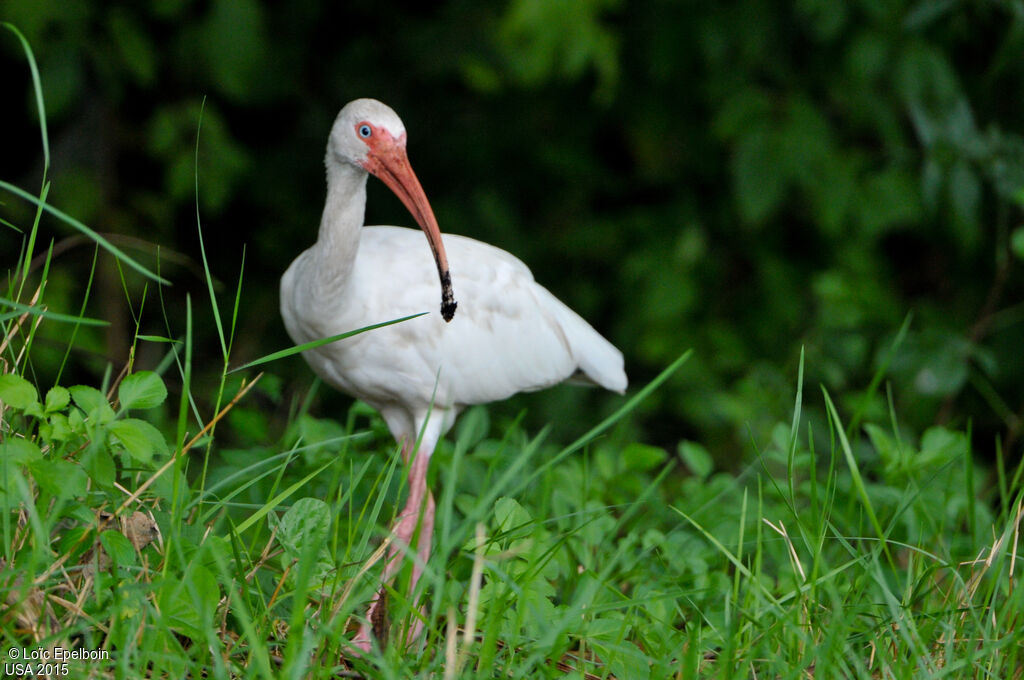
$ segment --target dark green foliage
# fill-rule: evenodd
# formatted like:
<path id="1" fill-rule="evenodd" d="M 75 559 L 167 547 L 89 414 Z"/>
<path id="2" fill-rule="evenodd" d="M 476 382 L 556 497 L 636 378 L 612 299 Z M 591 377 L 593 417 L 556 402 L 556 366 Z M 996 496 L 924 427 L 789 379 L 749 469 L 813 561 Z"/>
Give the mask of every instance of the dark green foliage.
<path id="1" fill-rule="evenodd" d="M 625 350 L 629 375 L 641 382 L 687 346 L 702 358 L 647 406 L 640 424 L 647 437 L 671 449 L 684 437 L 705 442 L 719 464 L 733 464 L 752 433 L 759 442 L 789 401 L 796 347 L 807 346 L 809 370 L 843 400 L 872 374 L 894 328 L 912 311 L 914 323 L 892 367 L 905 379 L 893 396 L 914 429 L 941 420 L 970 421 L 987 453 L 996 434 L 1017 440 L 1024 376 L 1018 350 L 1024 139 L 1021 135 L 1024 39 L 1020 3 L 847 2 L 743 3 L 515 0 L 483 5 L 463 0 L 382 8 L 378 3 L 182 1 L 116 5 L 7 0 L 2 17 L 20 27 L 38 55 L 52 129 L 54 190 L 50 198 L 152 265 L 159 246 L 163 270 L 177 285 L 163 294 L 176 328 L 181 294 L 202 289 L 195 227 L 195 142 L 201 104 L 205 98 L 198 156 L 198 202 L 214 279 L 234 280 L 247 243 L 246 294 L 234 355 L 241 363 L 288 344 L 275 313 L 277 279 L 291 258 L 314 239 L 324 192 L 321 159 L 330 121 L 343 102 L 372 95 L 392 104 L 407 121 L 412 157 L 444 229 L 481 238 L 520 255 L 544 282 Z M 155 306 L 137 321 L 102 301 L 123 285 L 136 292 L 142 281 L 101 259 L 92 313 L 113 323 L 109 330 L 80 328 L 84 343 L 114 363 L 124 361 L 133 328 L 162 335 L 163 321 Z M 556 420 L 564 437 L 584 426 L 579 400 L 599 408 L 603 395 L 559 391 L 525 400 L 533 425 Z M 20 127 L 7 128 L 0 177 L 30 186 L 38 146 L 31 119 L 13 115 Z M 2 44 L 8 102 L 25 102 L 20 48 L 9 36 Z M 91 254 L 59 228 L 43 235 L 56 241 L 62 270 L 88 269 Z M 370 222 L 411 224 L 398 203 L 370 183 Z M 74 310 L 81 299 L 60 273 L 49 289 L 51 310 Z M 212 353 L 213 324 L 195 326 L 198 357 Z M 55 362 L 40 351 L 35 360 L 44 375 Z M 22 226 L 27 212 L 4 216 Z M 143 345 L 141 360 L 157 356 Z"/>

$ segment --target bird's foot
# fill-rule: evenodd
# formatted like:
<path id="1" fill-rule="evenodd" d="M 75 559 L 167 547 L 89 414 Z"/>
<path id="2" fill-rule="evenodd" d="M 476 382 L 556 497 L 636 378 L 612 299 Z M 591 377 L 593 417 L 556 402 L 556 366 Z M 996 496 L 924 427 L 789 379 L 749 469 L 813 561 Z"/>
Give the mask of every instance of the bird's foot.
<path id="1" fill-rule="evenodd" d="M 372 648 L 374 638 L 382 648 L 387 643 L 389 628 L 386 587 L 382 586 L 376 595 L 367 612 L 366 622 L 362 623 L 352 641 L 355 646 L 364 654 L 368 653 Z"/>
<path id="2" fill-rule="evenodd" d="M 383 586 L 371 604 L 367 613 L 366 622 L 362 623 L 352 641 L 353 645 L 360 651 L 360 656 L 367 654 L 372 650 L 374 639 L 382 649 L 387 643 L 390 637 L 390 625 L 386 590 Z M 413 614 L 413 618 L 405 634 L 403 641 L 405 645 L 411 644 L 418 639 L 424 630 L 426 618 L 426 608 L 420 604 Z"/>

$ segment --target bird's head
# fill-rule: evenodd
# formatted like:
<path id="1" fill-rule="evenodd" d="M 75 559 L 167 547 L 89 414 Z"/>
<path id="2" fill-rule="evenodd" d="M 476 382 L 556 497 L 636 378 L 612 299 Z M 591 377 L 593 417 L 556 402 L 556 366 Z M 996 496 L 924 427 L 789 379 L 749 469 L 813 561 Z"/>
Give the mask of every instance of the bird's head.
<path id="1" fill-rule="evenodd" d="M 426 235 L 436 262 L 442 287 L 442 315 L 446 321 L 451 321 L 456 309 L 447 259 L 439 228 L 431 207 L 409 162 L 406 151 L 406 132 L 403 123 L 392 109 L 379 101 L 371 99 L 358 99 L 349 103 L 339 112 L 329 137 L 327 162 L 352 164 L 374 175 L 386 184 L 402 201 Z"/>
<path id="2" fill-rule="evenodd" d="M 339 112 L 332 129 L 329 141 L 329 161 L 352 164 L 372 172 L 366 164 L 376 154 L 385 153 L 392 147 L 400 147 L 404 152 L 406 137 L 406 130 L 400 118 L 390 107 L 376 100 L 366 98 L 355 100 L 349 103 Z"/>

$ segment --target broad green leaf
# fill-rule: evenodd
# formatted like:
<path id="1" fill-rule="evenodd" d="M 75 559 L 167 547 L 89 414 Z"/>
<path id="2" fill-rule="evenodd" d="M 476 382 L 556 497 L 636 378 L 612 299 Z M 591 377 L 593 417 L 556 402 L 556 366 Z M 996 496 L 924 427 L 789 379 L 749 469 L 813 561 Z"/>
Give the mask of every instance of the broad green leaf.
<path id="1" fill-rule="evenodd" d="M 276 524 L 278 529 L 277 537 L 287 556 L 287 562 L 303 559 L 314 559 L 316 563 L 311 571 L 314 581 L 321 581 L 334 566 L 327 545 L 327 538 L 330 527 L 331 518 L 328 505 L 323 500 L 312 498 L 302 498 L 295 502 L 276 523 L 272 515 L 267 516 L 271 525 Z"/>
<path id="2" fill-rule="evenodd" d="M 208 569 L 197 562 L 193 562 L 189 566 L 182 581 L 170 576 L 160 584 L 157 594 L 158 607 L 166 625 L 178 632 L 197 640 L 205 639 L 205 626 L 212 618 L 212 611 L 220 599 L 220 594 L 215 577 Z"/>
<path id="3" fill-rule="evenodd" d="M 921 438 L 921 442 L 919 456 L 916 462 L 920 465 L 930 465 L 937 466 L 965 456 L 969 449 L 969 441 L 964 433 L 955 431 L 939 426 L 935 426 L 925 431 Z"/>
<path id="4" fill-rule="evenodd" d="M 104 550 L 114 563 L 120 566 L 130 566 L 136 564 L 136 555 L 135 550 L 130 541 L 119 531 L 110 529 L 102 532 L 99 538 Z"/>
<path id="5" fill-rule="evenodd" d="M 497 531 L 511 531 L 529 524 L 533 521 L 530 514 L 519 502 L 514 499 L 506 497 L 501 497 L 495 502 L 494 511 L 494 525 Z"/>
<path id="6" fill-rule="evenodd" d="M 663 546 L 666 540 L 665 534 L 657 529 L 653 528 L 649 528 L 643 533 L 641 544 L 645 550 L 651 550 Z"/>
<path id="7" fill-rule="evenodd" d="M 498 553 L 510 546 L 519 553 L 529 552 L 533 545 L 532 536 L 525 536 L 533 521 L 529 512 L 515 499 L 507 497 L 501 497 L 495 501 L 492 520 L 493 534 L 502 540 L 490 542 L 485 549 L 488 554 Z M 470 538 L 464 544 L 463 549 L 471 553 L 476 551 L 477 543 L 475 538 Z M 523 565 L 518 565 L 509 571 L 516 571 Z M 538 531 L 534 534 L 539 538 L 542 532 Z M 515 539 L 508 543 L 503 543 L 510 538 Z"/>
<path id="8" fill-rule="evenodd" d="M 150 462 L 154 453 L 166 454 L 168 450 L 166 441 L 160 431 L 148 422 L 138 419 L 129 418 L 112 422 L 108 427 L 111 436 L 115 438 L 133 458 L 142 462 Z"/>
<path id="9" fill-rule="evenodd" d="M 18 504 L 23 504 L 27 502 L 32 502 L 31 496 L 26 496 L 24 492 L 28 492 L 29 486 L 19 466 L 8 463 L 6 459 L 0 456 L 0 506 L 7 507 L 9 503 Z"/>
<path id="10" fill-rule="evenodd" d="M 70 401 L 70 392 L 65 388 L 61 386 L 55 386 L 47 391 L 45 402 L 45 413 L 50 414 L 62 410 L 67 407 Z"/>
<path id="11" fill-rule="evenodd" d="M 85 413 L 88 418 L 95 424 L 106 424 L 116 417 L 105 396 L 95 388 L 83 385 L 77 385 L 69 388 L 72 399 Z"/>
<path id="12" fill-rule="evenodd" d="M 620 619 L 612 618 L 595 618 L 585 624 L 582 630 L 582 635 L 588 638 L 608 638 L 615 639 L 619 637 L 623 628 L 623 623 Z"/>
<path id="13" fill-rule="evenodd" d="M 67 424 L 71 433 L 83 435 L 87 434 L 87 430 L 84 419 L 83 411 L 77 408 L 70 408 L 67 417 Z M 55 417 L 60 414 L 55 414 Z"/>
<path id="14" fill-rule="evenodd" d="M 65 500 L 85 496 L 88 489 L 88 477 L 80 465 L 61 459 L 43 459 L 30 463 L 30 468 L 34 478 L 42 490 L 58 498 Z"/>
<path id="15" fill-rule="evenodd" d="M 587 545 L 597 547 L 605 545 L 610 535 L 614 532 L 616 521 L 611 515 L 606 505 L 596 500 L 592 499 L 586 502 L 584 506 L 586 521 L 579 529 L 578 535 Z"/>
<path id="16" fill-rule="evenodd" d="M 299 434 L 303 443 L 303 456 L 308 464 L 320 464 L 336 457 L 340 451 L 341 443 L 347 434 L 343 426 L 335 420 L 315 418 L 307 414 L 299 418 L 298 427 Z M 267 427 L 265 423 L 261 423 L 261 427 Z M 266 420 L 265 414 L 262 419 Z"/>
<path id="17" fill-rule="evenodd" d="M 0 445 L 0 456 L 3 460 L 18 464 L 26 464 L 41 459 L 42 455 L 38 446 L 33 442 L 20 437 L 8 436 L 6 440 Z"/>
<path id="18" fill-rule="evenodd" d="M 80 520 L 80 525 L 71 527 L 64 533 L 60 537 L 56 544 L 57 553 L 61 555 L 69 555 L 69 562 L 78 563 L 88 550 L 92 548 L 93 543 L 91 539 L 92 525 L 95 521 L 95 516 L 91 510 L 82 505 L 75 504 L 74 508 L 67 515 Z"/>
<path id="19" fill-rule="evenodd" d="M 293 549 L 305 540 L 319 541 L 328 533 L 330 525 L 330 514 L 328 506 L 324 501 L 314 498 L 303 498 L 296 501 L 285 513 L 277 523 L 278 529 L 278 538 L 286 550 Z"/>
<path id="20" fill-rule="evenodd" d="M 0 401 L 10 407 L 21 410 L 38 400 L 38 394 L 34 385 L 17 374 L 0 374 Z"/>
<path id="21" fill-rule="evenodd" d="M 82 385 L 77 385 L 70 388 L 69 392 L 74 401 L 82 410 L 88 414 L 95 410 L 103 404 L 106 404 L 106 400 L 103 394 L 93 387 Z"/>
<path id="22" fill-rule="evenodd" d="M 678 445 L 678 453 L 687 467 L 693 474 L 702 479 L 706 479 L 710 474 L 713 468 L 713 461 L 711 455 L 704 446 L 698 443 L 690 441 L 681 441 Z"/>
<path id="23" fill-rule="evenodd" d="M 119 388 L 118 394 L 121 407 L 127 409 L 147 409 L 154 408 L 162 404 L 167 396 L 167 389 L 159 375 L 151 371 L 140 371 L 124 378 Z"/>
<path id="24" fill-rule="evenodd" d="M 68 440 L 73 434 L 69 425 L 69 420 L 67 416 L 62 413 L 54 413 L 47 421 L 39 425 L 39 430 L 40 436 L 44 441 L 53 442 L 63 442 Z"/>
<path id="25" fill-rule="evenodd" d="M 663 448 L 636 442 L 627 445 L 620 453 L 626 469 L 641 472 L 651 470 L 664 462 L 669 455 Z"/>
<path id="26" fill-rule="evenodd" d="M 112 456 L 106 448 L 94 444 L 88 448 L 81 458 L 82 467 L 91 479 L 102 486 L 111 487 L 116 477 L 116 470 Z"/>

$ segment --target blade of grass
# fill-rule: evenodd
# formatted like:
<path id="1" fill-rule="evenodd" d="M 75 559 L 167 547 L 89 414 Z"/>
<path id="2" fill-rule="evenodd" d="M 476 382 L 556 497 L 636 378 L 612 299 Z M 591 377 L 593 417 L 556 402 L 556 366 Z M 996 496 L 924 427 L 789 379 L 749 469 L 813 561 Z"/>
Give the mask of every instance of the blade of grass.
<path id="1" fill-rule="evenodd" d="M 182 362 L 177 346 L 171 346 L 182 376 L 182 386 L 178 409 L 175 450 L 168 464 L 173 467 L 171 508 L 170 513 L 175 534 L 171 538 L 170 545 L 179 546 L 178 534 L 184 521 L 180 484 L 184 477 L 184 468 L 187 462 L 184 454 L 187 450 L 186 437 L 188 422 L 188 407 L 191 395 L 193 339 L 191 296 L 186 294 L 186 324 L 184 348 L 184 361 Z M 167 577 L 171 566 L 171 559 L 165 559 L 163 565 L 163 576 Z M 154 480 L 163 472 L 159 471 L 148 480 Z M 135 493 L 142 493 L 142 486 Z M 166 470 L 169 465 L 165 465 L 161 470 Z M 161 304 L 163 299 L 161 294 Z"/>
<path id="2" fill-rule="evenodd" d="M 764 583 L 751 572 L 749 568 L 716 537 L 693 518 L 681 510 L 673 506 L 671 509 L 680 515 L 704 536 L 729 562 L 733 564 L 737 571 L 747 578 L 751 584 L 759 590 L 767 601 L 777 608 L 781 607 L 780 603 Z"/>
<path id="3" fill-rule="evenodd" d="M 186 506 L 186 510 L 190 510 L 201 503 L 210 502 L 215 502 L 215 507 L 207 511 L 205 515 L 201 516 L 199 521 L 202 525 L 211 520 L 219 506 L 227 504 L 236 496 L 269 475 L 275 474 L 277 470 L 276 466 L 258 473 L 259 468 L 273 464 L 302 452 L 315 449 L 320 446 L 330 445 L 353 439 L 367 439 L 369 433 L 354 433 L 328 439 L 312 444 L 283 451 L 268 457 L 259 459 L 248 466 L 220 479 L 214 484 L 207 488 Z M 229 490 L 225 496 L 214 499 L 215 494 L 222 488 Z M 245 480 L 236 487 L 232 487 L 233 483 Z"/>
<path id="4" fill-rule="evenodd" d="M 137 334 L 136 339 L 156 343 L 164 343 L 176 345 L 182 343 L 182 340 L 153 335 L 143 334 Z"/>
<path id="5" fill-rule="evenodd" d="M 22 304 L 0 296 L 0 304 L 12 308 L 15 312 L 0 315 L 0 321 L 27 313 L 34 316 L 39 316 L 51 321 L 101 327 L 110 325 L 108 321 L 81 316 L 77 316 L 50 311 L 40 306 L 31 306 Z"/>
<path id="6" fill-rule="evenodd" d="M 847 437 L 838 413 L 826 389 L 822 386 L 822 390 L 826 403 L 826 407 L 830 418 L 834 424 L 840 446 L 850 470 L 851 479 L 871 524 L 879 539 L 881 547 L 887 558 L 891 567 L 895 568 L 896 564 L 888 546 L 887 537 L 882 528 L 875 511 Z"/>
<path id="7" fill-rule="evenodd" d="M 881 363 L 874 374 L 868 387 L 859 400 L 857 406 L 846 430 L 846 436 L 850 437 L 856 431 L 869 407 L 870 403 L 898 350 L 907 336 L 913 317 L 913 313 L 908 313 Z"/>
<path id="8" fill-rule="evenodd" d="M 242 533 L 277 507 L 286 499 L 293 495 L 300 488 L 313 479 L 328 467 L 334 463 L 333 459 L 328 461 L 301 479 L 289 486 L 276 496 L 267 502 L 261 509 L 254 513 L 235 528 L 236 533 Z"/>
<path id="9" fill-rule="evenodd" d="M 425 315 L 430 312 L 424 312 L 367 326 L 350 331 L 309 342 L 269 354 L 254 360 L 228 371 L 229 374 L 257 366 L 290 356 L 356 335 L 368 331 L 402 322 Z"/>
<path id="10" fill-rule="evenodd" d="M 653 392 L 678 370 L 693 355 L 693 349 L 687 350 L 675 360 L 617 410 L 580 437 L 556 457 L 551 460 L 550 464 L 581 448 L 605 431 L 632 411 Z M 541 473 L 539 469 L 532 475 L 531 480 Z"/>
<path id="11" fill-rule="evenodd" d="M 147 478 L 121 505 L 117 511 L 117 515 L 134 501 L 151 485 L 172 466 L 181 465 L 187 453 L 204 438 L 209 436 L 209 432 L 257 383 L 264 373 L 260 373 L 251 381 L 247 383 L 243 382 L 238 391 L 229 403 L 221 409 L 217 413 L 204 428 L 187 442 L 183 444 L 180 450 L 175 451 L 174 456 Z M 172 510 L 179 509 L 178 497 L 175 493 L 173 499 Z M 175 476 L 174 484 L 176 489 L 178 482 L 180 474 Z M 183 393 L 182 402 L 187 399 Z"/>
<path id="12" fill-rule="evenodd" d="M 461 545 L 469 538 L 469 534 L 476 522 L 481 521 L 500 495 L 514 496 L 533 483 L 546 470 L 586 445 L 633 410 L 682 366 L 692 356 L 693 350 L 687 350 L 633 396 L 622 406 L 567 447 L 535 467 L 531 474 L 522 474 L 539 450 L 549 428 L 544 429 L 522 449 L 511 465 L 507 467 L 497 481 L 489 485 L 486 493 L 467 516 L 461 530 L 440 538 L 440 552 L 446 554 L 455 546 Z"/>
<path id="13" fill-rule="evenodd" d="M 246 253 L 246 245 L 242 244 L 242 255 L 234 304 L 232 311 L 231 324 L 227 345 L 228 353 L 230 354 L 237 328 L 237 323 L 241 300 L 242 286 L 244 274 Z"/>
<path id="14" fill-rule="evenodd" d="M 242 632 L 238 639 L 238 644 L 247 644 L 249 651 L 247 657 L 249 661 L 246 665 L 247 671 L 245 678 L 261 677 L 270 680 L 277 677 L 270 666 L 271 655 L 261 628 L 258 627 L 258 617 L 253 615 L 239 588 L 230 587 L 225 589 L 231 605 L 230 610 L 233 616 L 240 624 Z M 228 561 L 218 549 L 209 552 L 216 562 L 217 567 L 225 582 L 232 582 L 233 571 Z"/>
<path id="15" fill-rule="evenodd" d="M 39 123 L 44 160 L 40 194 L 40 200 L 45 201 L 49 191 L 48 173 L 51 162 L 44 99 L 38 67 L 29 43 L 22 33 L 12 23 L 2 22 L 3 26 L 16 36 L 22 47 L 27 59 L 32 77 L 33 89 Z M 40 214 L 38 206 L 23 262 L 18 294 L 19 298 L 23 290 L 24 283 L 27 279 L 36 237 L 37 237 Z"/>
<path id="16" fill-rule="evenodd" d="M 40 124 L 40 129 L 44 158 L 44 173 L 50 166 L 50 152 L 46 122 L 45 108 L 42 91 L 41 80 L 35 58 L 28 41 L 15 25 L 8 22 L 0 22 L 2 26 L 14 34 L 21 44 L 27 58 L 31 72 L 36 106 Z"/>
<path id="17" fill-rule="evenodd" d="M 194 153 L 194 182 L 195 216 L 204 277 L 207 285 L 213 316 L 224 361 L 228 361 L 228 349 L 225 337 L 217 299 L 214 288 L 213 278 L 206 253 L 201 222 L 199 199 L 199 147 L 203 115 L 205 108 L 206 98 L 204 95 L 201 105 L 197 123 Z"/>
<path id="18" fill-rule="evenodd" d="M 115 257 L 144 276 L 159 283 L 170 286 L 171 282 L 146 268 L 114 245 L 101 235 L 81 222 L 48 203 L 43 199 L 34 196 L 16 186 L 4 181 L 0 180 L 0 188 L 5 190 L 49 213 L 58 219 L 81 232 Z"/>
<path id="19" fill-rule="evenodd" d="M 539 640 L 535 650 L 528 660 L 540 664 L 545 653 L 555 642 L 559 635 L 570 629 L 573 623 L 581 619 L 586 611 L 594 602 L 593 593 L 599 588 L 610 581 L 614 569 L 629 557 L 631 551 L 627 543 L 620 543 L 616 552 L 605 561 L 593 580 L 578 592 L 574 600 L 557 621 L 553 621 L 549 630 L 543 638 Z M 671 472 L 674 466 L 671 462 L 665 466 L 625 510 L 615 523 L 614 527 L 609 531 L 609 535 L 622 535 L 624 529 L 630 521 L 648 507 L 649 500 Z M 688 351 L 684 357 L 689 355 Z"/>
<path id="20" fill-rule="evenodd" d="M 796 508 L 795 469 L 795 461 L 801 416 L 804 369 L 805 348 L 801 345 L 798 372 L 797 389 L 787 451 L 787 474 L 789 485 L 790 506 Z"/>

